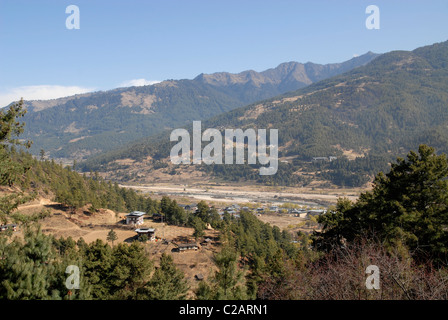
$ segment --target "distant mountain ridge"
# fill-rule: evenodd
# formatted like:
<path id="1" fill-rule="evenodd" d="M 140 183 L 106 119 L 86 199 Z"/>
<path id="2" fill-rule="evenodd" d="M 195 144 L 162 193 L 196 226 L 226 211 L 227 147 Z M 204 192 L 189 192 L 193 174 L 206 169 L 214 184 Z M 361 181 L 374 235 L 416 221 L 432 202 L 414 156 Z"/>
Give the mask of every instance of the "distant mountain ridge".
<path id="1" fill-rule="evenodd" d="M 293 62 L 295 61 L 282 63 L 276 67 L 260 72 L 249 70 L 234 74 L 226 72 L 219 72 L 211 74 L 201 74 L 193 80 L 206 84 L 219 87 L 226 92 L 246 101 L 252 100 L 250 103 L 302 88 L 319 81 L 337 75 L 341 74 L 368 63 L 380 55 L 369 51 L 369 52 L 361 56 L 355 57 L 345 62 L 328 64 L 323 65 L 310 62 L 305 63 Z M 251 100 L 254 91 L 258 94 L 257 98 Z"/>
<path id="2" fill-rule="evenodd" d="M 149 86 L 121 88 L 83 94 L 57 99 L 41 101 L 25 101 L 28 112 L 24 120 L 27 124 L 24 137 L 34 141 L 32 152 L 37 155 L 43 148 L 50 157 L 82 160 L 102 152 L 113 150 L 141 138 L 154 135 L 166 129 L 180 127 L 193 120 L 204 120 L 248 104 L 307 86 L 315 81 L 339 74 L 365 64 L 377 57 L 377 55 L 370 52 L 362 56 L 351 59 L 347 62 L 322 65 L 310 63 L 303 64 L 295 62 L 282 63 L 278 67 L 261 72 L 247 71 L 236 74 L 222 72 L 209 75 L 201 74 L 192 80 L 169 80 Z"/>
<path id="3" fill-rule="evenodd" d="M 295 61 L 282 63 L 275 68 L 268 69 L 261 72 L 250 70 L 235 74 L 224 72 L 219 72 L 211 74 L 201 74 L 194 79 L 212 85 L 219 86 L 246 83 L 251 83 L 258 86 L 269 83 L 278 85 L 296 81 L 307 85 L 350 70 L 354 68 L 369 62 L 379 55 L 369 51 L 369 52 L 361 56 L 353 58 L 343 63 L 335 63 L 322 65 L 309 62 L 303 64 Z"/>

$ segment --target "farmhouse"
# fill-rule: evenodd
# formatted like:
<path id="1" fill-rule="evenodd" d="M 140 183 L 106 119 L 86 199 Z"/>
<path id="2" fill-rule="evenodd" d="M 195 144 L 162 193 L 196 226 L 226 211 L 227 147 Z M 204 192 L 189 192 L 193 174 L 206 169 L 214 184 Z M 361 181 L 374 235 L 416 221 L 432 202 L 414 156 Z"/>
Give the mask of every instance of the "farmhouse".
<path id="1" fill-rule="evenodd" d="M 326 157 L 313 157 L 312 160 L 312 162 L 324 162 L 330 160 Z"/>
<path id="2" fill-rule="evenodd" d="M 13 229 L 11 230 L 16 231 L 17 229 L 17 225 L 15 224 L 8 224 L 4 225 L 0 225 L 0 232 L 2 231 L 6 231 L 8 229 Z"/>
<path id="3" fill-rule="evenodd" d="M 302 209 L 293 209 L 289 211 L 290 213 L 295 215 L 296 216 L 301 218 L 305 218 L 307 214 L 307 211 Z"/>
<path id="4" fill-rule="evenodd" d="M 126 215 L 126 224 L 129 225 L 139 225 L 143 224 L 143 215 L 147 214 L 144 212 L 136 211 L 134 211 Z"/>
<path id="5" fill-rule="evenodd" d="M 153 228 L 140 228 L 135 230 L 135 232 L 137 232 L 139 238 L 140 238 L 145 235 L 147 236 L 148 240 L 152 241 L 155 240 L 155 229 Z"/>
<path id="6" fill-rule="evenodd" d="M 180 244 L 179 243 L 178 248 L 180 252 L 189 250 L 193 250 L 197 251 L 199 248 L 197 244 L 197 243 L 192 242 L 194 243 L 188 243 Z"/>
<path id="7" fill-rule="evenodd" d="M 196 211 L 197 209 L 197 205 L 195 204 L 189 204 L 185 205 L 183 204 L 179 204 L 180 207 L 187 211 Z"/>
<path id="8" fill-rule="evenodd" d="M 212 243 L 212 240 L 210 238 L 206 238 L 202 243 L 201 241 L 201 246 L 206 246 L 211 243 Z"/>
<path id="9" fill-rule="evenodd" d="M 312 162 L 325 162 L 329 161 L 330 162 L 338 159 L 336 158 L 338 157 L 332 156 L 328 156 L 330 157 L 314 157 L 312 158 Z"/>
<path id="10" fill-rule="evenodd" d="M 312 216 L 317 216 L 325 213 L 327 211 L 323 210 L 309 210 L 307 215 L 309 216 L 307 217 Z"/>

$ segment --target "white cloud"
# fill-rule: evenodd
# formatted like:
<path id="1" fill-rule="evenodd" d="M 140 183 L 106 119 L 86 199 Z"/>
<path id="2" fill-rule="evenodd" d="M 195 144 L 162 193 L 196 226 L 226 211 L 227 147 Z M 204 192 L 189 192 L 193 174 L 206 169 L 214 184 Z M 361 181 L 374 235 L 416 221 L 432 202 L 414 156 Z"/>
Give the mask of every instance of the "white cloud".
<path id="1" fill-rule="evenodd" d="M 161 81 L 151 80 L 147 80 L 142 78 L 140 79 L 135 79 L 123 82 L 118 86 L 120 87 L 124 87 L 139 86 L 152 85 L 158 83 L 162 82 Z"/>
<path id="2" fill-rule="evenodd" d="M 94 88 L 88 88 L 76 86 L 43 85 L 37 85 L 33 86 L 25 86 L 17 87 L 0 91 L 0 107 L 8 106 L 11 102 L 21 100 L 19 99 L 23 97 L 24 100 L 43 100 L 60 98 L 83 93 L 91 92 L 95 90 Z"/>
<path id="3" fill-rule="evenodd" d="M 359 54 L 353 54 L 353 58 L 359 57 Z"/>

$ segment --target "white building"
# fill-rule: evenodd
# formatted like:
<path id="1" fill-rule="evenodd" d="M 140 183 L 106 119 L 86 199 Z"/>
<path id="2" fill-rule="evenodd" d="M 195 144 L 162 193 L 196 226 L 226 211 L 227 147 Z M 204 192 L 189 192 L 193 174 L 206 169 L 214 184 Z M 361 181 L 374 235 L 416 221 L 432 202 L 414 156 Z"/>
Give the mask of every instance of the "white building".
<path id="1" fill-rule="evenodd" d="M 136 211 L 134 211 L 126 215 L 126 224 L 131 225 L 139 225 L 143 224 L 143 215 L 147 214 L 144 212 Z"/>

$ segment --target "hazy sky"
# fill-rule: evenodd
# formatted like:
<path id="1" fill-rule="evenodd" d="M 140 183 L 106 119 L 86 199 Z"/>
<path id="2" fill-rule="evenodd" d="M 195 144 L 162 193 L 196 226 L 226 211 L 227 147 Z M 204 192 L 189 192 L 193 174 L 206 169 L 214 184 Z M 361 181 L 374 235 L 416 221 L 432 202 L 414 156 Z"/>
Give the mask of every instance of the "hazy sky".
<path id="1" fill-rule="evenodd" d="M 168 79 L 191 79 L 199 74 L 226 71 L 235 73 L 250 69 L 262 71 L 288 61 L 327 63 L 341 62 L 369 51 L 380 53 L 396 50 L 412 50 L 418 47 L 448 40 L 448 0 L 418 0 L 352 0 L 348 1 L 328 0 L 287 1 L 283 0 L 158 0 L 70 0 L 0 0 L 0 107 L 22 96 L 26 99 L 52 98 L 91 90 L 105 90 L 121 86 L 140 85 Z M 366 7 L 375 4 L 380 10 L 380 30 L 366 29 Z M 68 5 L 76 5 L 80 12 L 79 29 L 66 29 L 66 19 L 71 15 L 65 11 Z"/>

